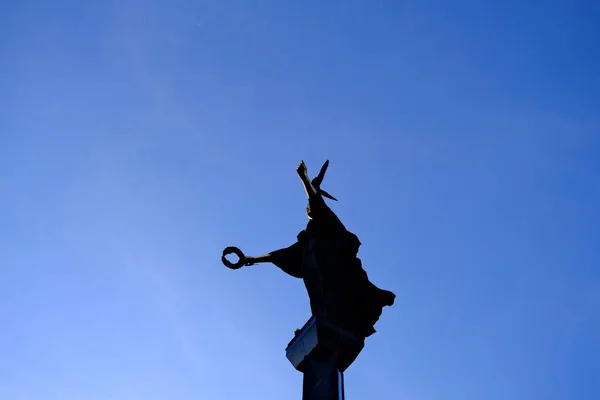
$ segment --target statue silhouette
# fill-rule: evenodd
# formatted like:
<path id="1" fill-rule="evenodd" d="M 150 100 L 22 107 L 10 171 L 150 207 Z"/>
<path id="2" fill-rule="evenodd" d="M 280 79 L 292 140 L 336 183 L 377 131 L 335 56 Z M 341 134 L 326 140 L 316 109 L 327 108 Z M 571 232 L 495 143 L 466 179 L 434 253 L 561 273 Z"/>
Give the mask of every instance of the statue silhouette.
<path id="1" fill-rule="evenodd" d="M 308 177 L 307 168 L 303 160 L 297 168 L 297 172 L 302 182 L 308 198 L 307 214 L 309 219 L 306 229 L 297 234 L 297 242 L 286 248 L 279 249 L 258 257 L 247 257 L 235 247 L 225 249 L 222 261 L 232 269 L 260 263 L 270 262 L 289 275 L 303 280 L 309 296 L 312 314 L 339 326 L 361 337 L 367 337 L 375 333 L 374 326 L 381 314 L 383 307 L 394 305 L 395 293 L 379 288 L 370 281 L 357 254 L 361 244 L 357 236 L 349 231 L 325 202 L 324 198 L 336 199 L 320 187 L 330 161 L 325 162 L 318 176 L 311 181 Z M 241 259 L 235 267 L 225 259 L 225 254 L 236 253 Z"/>

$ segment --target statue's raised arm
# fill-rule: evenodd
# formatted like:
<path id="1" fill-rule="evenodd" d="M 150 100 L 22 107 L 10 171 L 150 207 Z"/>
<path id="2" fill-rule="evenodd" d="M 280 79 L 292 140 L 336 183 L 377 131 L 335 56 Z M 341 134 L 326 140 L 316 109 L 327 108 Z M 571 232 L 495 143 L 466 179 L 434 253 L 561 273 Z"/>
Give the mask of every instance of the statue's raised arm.
<path id="1" fill-rule="evenodd" d="M 345 229 L 341 222 L 325 202 L 324 197 L 336 201 L 337 199 L 324 190 L 321 187 L 325 174 L 329 165 L 329 159 L 323 165 L 317 177 L 316 177 L 311 181 L 308 176 L 308 170 L 303 160 L 297 168 L 297 173 L 300 178 L 307 196 L 309 203 L 307 207 L 307 214 L 309 219 L 332 224 L 339 224 L 341 228 Z"/>

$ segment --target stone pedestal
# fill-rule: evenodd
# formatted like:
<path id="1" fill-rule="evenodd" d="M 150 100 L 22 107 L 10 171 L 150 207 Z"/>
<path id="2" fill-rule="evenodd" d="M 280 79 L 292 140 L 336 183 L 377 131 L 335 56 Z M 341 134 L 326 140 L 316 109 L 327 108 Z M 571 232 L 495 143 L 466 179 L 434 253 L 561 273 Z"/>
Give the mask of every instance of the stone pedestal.
<path id="1" fill-rule="evenodd" d="M 344 400 L 343 373 L 354 361 L 364 346 L 364 338 L 356 336 L 345 330 L 326 321 L 312 316 L 286 347 L 286 356 L 295 368 L 303 374 L 303 400 Z"/>

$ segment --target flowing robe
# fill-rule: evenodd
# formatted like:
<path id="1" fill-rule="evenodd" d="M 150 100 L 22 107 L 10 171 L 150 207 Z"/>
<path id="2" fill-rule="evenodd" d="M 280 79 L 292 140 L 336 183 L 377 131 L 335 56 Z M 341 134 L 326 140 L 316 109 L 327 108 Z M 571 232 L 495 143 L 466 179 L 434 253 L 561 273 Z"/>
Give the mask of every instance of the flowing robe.
<path id="1" fill-rule="evenodd" d="M 393 293 L 379 288 L 369 281 L 368 277 L 357 254 L 361 243 L 356 235 L 348 231 L 338 218 L 320 196 L 310 202 L 312 218 L 304 231 L 298 233 L 297 242 L 288 247 L 271 252 L 271 262 L 291 276 L 303 279 L 308 294 L 313 315 L 321 317 L 346 329 L 360 336 L 367 337 L 375 332 L 374 325 L 380 317 L 383 307 L 392 305 L 395 297 Z"/>

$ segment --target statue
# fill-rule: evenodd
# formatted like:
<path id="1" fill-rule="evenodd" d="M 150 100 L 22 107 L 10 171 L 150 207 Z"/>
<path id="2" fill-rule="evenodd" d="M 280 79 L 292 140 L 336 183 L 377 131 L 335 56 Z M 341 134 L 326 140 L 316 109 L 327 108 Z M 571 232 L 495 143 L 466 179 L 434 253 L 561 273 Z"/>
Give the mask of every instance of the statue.
<path id="1" fill-rule="evenodd" d="M 376 332 L 374 326 L 381 315 L 383 307 L 394 305 L 395 293 L 379 288 L 370 281 L 357 254 L 361 243 L 356 235 L 348 231 L 336 215 L 325 202 L 325 198 L 338 201 L 320 187 L 330 161 L 326 161 L 317 177 L 310 181 L 307 168 L 303 160 L 297 168 L 297 173 L 301 180 L 308 199 L 307 214 L 309 221 L 306 228 L 297 235 L 297 241 L 289 247 L 273 251 L 265 255 L 256 257 L 246 257 L 237 247 L 229 247 L 224 250 L 222 260 L 224 264 L 230 268 L 235 269 L 260 263 L 270 262 L 289 275 L 303 280 L 310 299 L 310 305 L 313 316 L 322 319 L 338 326 L 357 336 L 365 338 Z M 236 253 L 240 259 L 235 265 L 226 259 L 226 255 Z"/>

